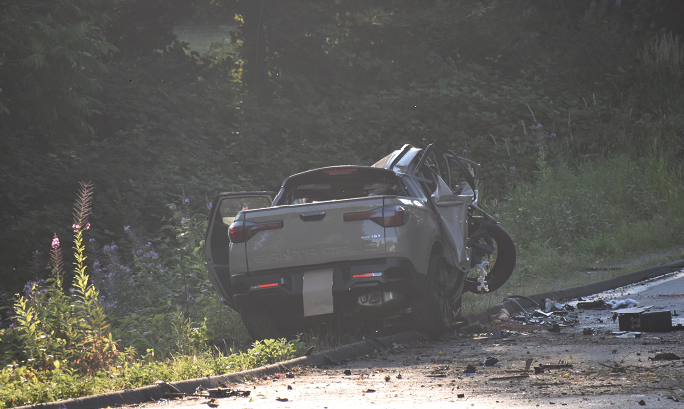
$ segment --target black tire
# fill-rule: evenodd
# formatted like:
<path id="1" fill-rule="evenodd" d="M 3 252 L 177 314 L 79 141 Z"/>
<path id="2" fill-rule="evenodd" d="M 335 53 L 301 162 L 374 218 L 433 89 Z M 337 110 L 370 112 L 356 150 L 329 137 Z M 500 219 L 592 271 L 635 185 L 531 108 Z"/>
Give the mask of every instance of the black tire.
<path id="1" fill-rule="evenodd" d="M 462 276 L 449 267 L 441 255 L 434 254 L 430 256 L 424 291 L 421 297 L 416 299 L 413 306 L 413 315 L 414 325 L 417 330 L 433 338 L 437 337 L 450 329 L 455 319 L 457 304 L 453 301 L 457 297 L 459 301 L 463 283 Z"/>
<path id="2" fill-rule="evenodd" d="M 516 252 L 514 244 L 511 238 L 508 234 L 500 225 L 482 220 L 477 220 L 469 227 L 473 230 L 469 235 L 468 246 L 472 249 L 471 258 L 472 262 L 470 270 L 475 272 L 465 279 L 465 290 L 477 294 L 482 293 L 477 288 L 479 284 L 477 280 L 477 269 L 474 267 L 481 262 L 487 260 L 490 262 L 490 270 L 486 277 L 486 282 L 490 292 L 497 290 L 506 283 L 512 274 L 516 263 Z"/>

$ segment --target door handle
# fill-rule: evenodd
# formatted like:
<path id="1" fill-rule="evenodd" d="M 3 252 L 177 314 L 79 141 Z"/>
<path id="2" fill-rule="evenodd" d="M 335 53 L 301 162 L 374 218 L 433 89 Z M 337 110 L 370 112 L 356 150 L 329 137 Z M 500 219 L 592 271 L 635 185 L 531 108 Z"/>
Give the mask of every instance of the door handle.
<path id="1" fill-rule="evenodd" d="M 320 221 L 324 219 L 326 215 L 326 214 L 325 210 L 321 212 L 317 212 L 302 214 L 299 215 L 300 219 L 305 222 L 316 221 Z"/>

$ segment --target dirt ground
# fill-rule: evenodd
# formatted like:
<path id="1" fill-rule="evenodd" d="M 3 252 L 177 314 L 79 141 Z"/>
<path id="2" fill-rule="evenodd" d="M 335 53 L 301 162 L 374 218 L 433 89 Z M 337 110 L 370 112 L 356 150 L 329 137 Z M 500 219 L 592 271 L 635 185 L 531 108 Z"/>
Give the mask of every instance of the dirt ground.
<path id="1" fill-rule="evenodd" d="M 578 300 L 557 304 L 553 313 L 532 310 L 488 326 L 471 326 L 440 338 L 407 345 L 387 345 L 371 354 L 340 362 L 332 361 L 318 367 L 299 367 L 287 372 L 224 387 L 241 392 L 242 396 L 216 399 L 192 398 L 165 404 L 175 407 L 264 408 L 348 408 L 354 406 L 381 408 L 414 407 L 484 408 L 499 407 L 533 408 L 562 406 L 588 408 L 684 408 L 684 331 L 632 333 L 619 330 L 620 319 L 614 309 L 579 308 Z M 672 311 L 672 325 L 681 328 L 684 318 L 675 311 L 684 311 L 684 271 L 675 277 L 660 281 L 660 285 L 638 284 L 599 294 L 580 301 L 586 302 L 632 300 L 652 310 Z"/>
<path id="2" fill-rule="evenodd" d="M 317 368 L 297 368 L 290 374 L 278 374 L 246 383 L 226 386 L 242 391 L 250 391 L 249 397 L 218 398 L 215 402 L 219 407 L 260 408 L 266 407 L 319 408 L 349 407 L 355 405 L 379 407 L 416 407 L 430 405 L 457 407 L 539 407 L 560 406 L 583 407 L 684 407 L 684 360 L 664 358 L 684 357 L 683 332 L 643 333 L 639 339 L 629 334 L 624 339 L 610 329 L 584 330 L 593 326 L 577 324 L 573 327 L 561 327 L 560 332 L 551 332 L 541 325 L 525 325 L 512 320 L 484 328 L 484 333 L 457 336 L 451 335 L 413 345 L 395 345 L 388 349 L 366 356 Z M 588 313 L 582 321 L 610 321 L 609 311 Z M 205 398 L 186 402 L 187 405 L 212 403 Z"/>

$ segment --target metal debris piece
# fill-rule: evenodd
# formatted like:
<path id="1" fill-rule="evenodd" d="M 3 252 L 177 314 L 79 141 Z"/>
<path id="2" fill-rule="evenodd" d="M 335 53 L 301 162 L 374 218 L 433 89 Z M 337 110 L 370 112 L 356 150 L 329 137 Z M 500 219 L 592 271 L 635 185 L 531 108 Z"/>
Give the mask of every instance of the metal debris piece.
<path id="1" fill-rule="evenodd" d="M 477 277 L 478 284 L 477 289 L 480 293 L 484 293 L 489 292 L 488 285 L 486 281 L 486 277 L 490 269 L 490 265 L 488 261 L 484 261 L 476 265 L 479 272 L 478 279 Z"/>
<path id="2" fill-rule="evenodd" d="M 558 364 L 541 364 L 535 367 L 535 374 L 540 374 L 544 372 L 545 370 L 549 369 L 555 369 L 572 368 L 573 366 L 574 365 L 561 360 Z"/>
<path id="3" fill-rule="evenodd" d="M 642 332 L 635 332 L 625 331 L 623 332 L 614 332 L 612 333 L 617 335 L 616 338 L 626 338 L 624 339 L 631 338 L 640 338 L 642 334 L 640 333 Z"/>
<path id="4" fill-rule="evenodd" d="M 498 381 L 517 380 L 522 379 L 529 378 L 529 375 L 525 374 L 523 375 L 519 375 L 500 377 L 487 379 L 490 381 Z"/>
<path id="5" fill-rule="evenodd" d="M 531 365 L 533 361 L 533 358 L 530 358 L 525 361 L 525 372 L 528 372 L 530 369 Z"/>
<path id="6" fill-rule="evenodd" d="M 486 366 L 494 366 L 497 362 L 498 364 L 498 359 L 495 357 L 494 357 L 491 356 L 484 359 L 483 364 Z"/>
<path id="7" fill-rule="evenodd" d="M 618 316 L 619 330 L 624 331 L 661 332 L 668 332 L 672 330 L 672 321 L 670 310 L 664 311 L 643 312 L 643 311 L 636 312 L 620 313 L 618 310 Z M 633 309 L 637 311 L 641 309 Z"/>
<path id="8" fill-rule="evenodd" d="M 550 312 L 559 311 L 563 310 L 564 307 L 563 304 L 556 302 L 550 299 L 546 299 L 544 305 L 544 311 Z"/>
<path id="9" fill-rule="evenodd" d="M 649 357 L 649 360 L 678 360 L 683 359 L 677 355 L 673 353 L 660 353 L 658 354 L 657 354 L 653 357 Z"/>
<path id="10" fill-rule="evenodd" d="M 636 307 L 640 304 L 638 302 L 632 299 L 626 298 L 628 299 L 618 300 L 609 300 L 605 302 L 607 306 L 608 306 L 612 309 L 631 308 Z"/>
<path id="11" fill-rule="evenodd" d="M 477 371 L 475 367 L 472 365 L 468 365 L 464 371 L 463 375 L 466 376 L 473 376 L 477 375 Z"/>
<path id="12" fill-rule="evenodd" d="M 208 396 L 213 398 L 220 397 L 231 397 L 235 396 L 240 397 L 247 397 L 250 395 L 250 391 L 242 391 L 229 388 L 224 388 L 218 387 L 220 388 L 210 389 L 207 390 Z"/>
<path id="13" fill-rule="evenodd" d="M 577 304 L 577 308 L 582 309 L 594 309 L 598 310 L 607 308 L 606 303 L 602 300 L 598 299 L 600 300 L 588 301 L 578 302 Z"/>

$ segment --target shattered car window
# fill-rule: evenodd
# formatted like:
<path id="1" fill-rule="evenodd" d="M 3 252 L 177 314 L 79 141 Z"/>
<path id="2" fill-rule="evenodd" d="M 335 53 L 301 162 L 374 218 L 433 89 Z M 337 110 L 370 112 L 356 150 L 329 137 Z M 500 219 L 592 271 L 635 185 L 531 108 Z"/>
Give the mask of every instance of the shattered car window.
<path id="1" fill-rule="evenodd" d="M 335 173 L 334 170 L 320 170 L 309 172 L 292 177 L 284 183 L 278 204 L 283 205 L 303 204 L 327 201 L 374 196 L 390 195 L 407 196 L 405 188 L 402 182 L 394 173 L 379 169 L 363 169 L 353 168 L 343 172 Z"/>
<path id="2" fill-rule="evenodd" d="M 236 198 L 222 199 L 219 210 L 222 218 L 222 222 L 227 225 L 231 225 L 239 212 L 245 210 L 269 207 L 270 203 L 268 199 L 261 197 Z"/>

